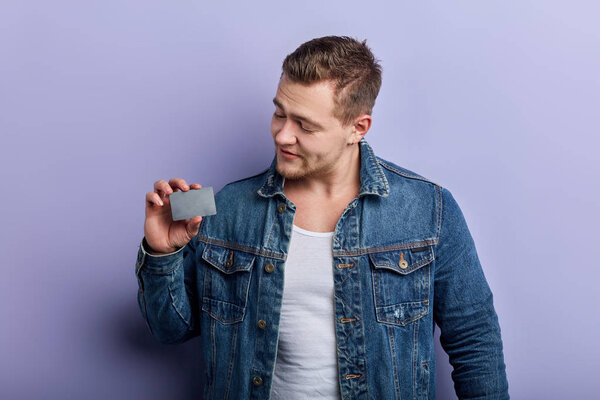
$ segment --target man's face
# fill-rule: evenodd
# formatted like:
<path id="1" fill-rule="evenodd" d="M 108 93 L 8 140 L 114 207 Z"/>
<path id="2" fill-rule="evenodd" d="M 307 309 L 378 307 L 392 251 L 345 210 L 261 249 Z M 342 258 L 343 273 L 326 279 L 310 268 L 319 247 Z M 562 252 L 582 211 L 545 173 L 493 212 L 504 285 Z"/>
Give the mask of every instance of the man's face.
<path id="1" fill-rule="evenodd" d="M 277 161 L 277 171 L 287 179 L 293 180 L 308 177 L 317 177 L 329 175 L 337 171 L 341 164 L 340 160 L 343 153 L 348 150 L 353 130 L 351 125 L 343 128 L 340 121 L 333 116 L 334 104 L 334 90 L 330 81 L 321 81 L 309 85 L 291 82 L 285 75 L 281 79 L 274 99 L 275 109 L 271 123 L 271 133 L 274 139 Z"/>

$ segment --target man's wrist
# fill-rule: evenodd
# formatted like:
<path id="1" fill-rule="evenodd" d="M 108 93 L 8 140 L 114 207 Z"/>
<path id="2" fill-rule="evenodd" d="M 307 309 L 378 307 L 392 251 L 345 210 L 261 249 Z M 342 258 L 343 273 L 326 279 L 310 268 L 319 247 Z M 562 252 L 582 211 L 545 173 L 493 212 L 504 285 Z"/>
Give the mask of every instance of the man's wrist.
<path id="1" fill-rule="evenodd" d="M 144 237 L 142 241 L 142 246 L 144 251 L 148 254 L 154 256 L 163 256 L 173 254 L 179 251 L 183 247 L 180 247 L 170 252 L 160 252 L 153 249 L 148 243 L 145 237 Z"/>

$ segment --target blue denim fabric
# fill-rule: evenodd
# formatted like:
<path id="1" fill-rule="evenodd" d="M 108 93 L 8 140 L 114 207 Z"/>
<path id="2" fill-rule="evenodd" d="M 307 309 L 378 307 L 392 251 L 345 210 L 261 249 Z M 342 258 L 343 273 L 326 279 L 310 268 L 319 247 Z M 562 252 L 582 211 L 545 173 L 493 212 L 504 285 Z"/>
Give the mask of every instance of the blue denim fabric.
<path id="1" fill-rule="evenodd" d="M 460 208 L 448 190 L 414 173 L 375 156 L 364 138 L 360 143 L 361 162 L 359 195 L 345 209 L 336 226 L 333 239 L 333 266 L 337 349 L 340 391 L 343 399 L 435 399 L 434 325 L 440 326 L 442 344 L 454 368 L 452 376 L 460 399 L 509 399 L 499 324 L 493 305 L 492 295 L 483 273 L 473 241 Z M 282 177 L 276 172 L 274 159 L 270 168 L 261 174 L 226 185 L 216 196 L 218 214 L 203 219 L 198 235 L 177 252 L 160 256 L 146 254 L 143 240 L 138 253 L 136 271 L 139 287 L 138 304 L 151 332 L 161 343 L 179 343 L 200 334 L 206 366 L 204 399 L 269 399 L 276 356 L 284 279 L 284 268 L 296 207 L 284 195 Z"/>

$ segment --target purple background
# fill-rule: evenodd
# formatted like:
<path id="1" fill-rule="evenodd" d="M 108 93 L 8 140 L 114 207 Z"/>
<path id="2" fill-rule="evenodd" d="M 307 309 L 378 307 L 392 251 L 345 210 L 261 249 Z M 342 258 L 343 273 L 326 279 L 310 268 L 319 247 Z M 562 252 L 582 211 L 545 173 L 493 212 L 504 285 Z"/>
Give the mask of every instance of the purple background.
<path id="1" fill-rule="evenodd" d="M 0 241 L 2 260 L 0 284 L 0 399 L 168 399 L 198 399 L 199 341 L 177 346 L 158 345 L 147 330 L 136 303 L 135 256 L 143 233 L 144 197 L 156 180 L 177 177 L 220 189 L 226 182 L 256 173 L 269 166 L 273 152 L 269 126 L 282 59 L 303 41 L 335 33 L 365 39 L 384 66 L 383 85 L 374 110 L 374 124 L 366 137 L 377 153 L 450 189 L 463 210 L 492 290 L 503 333 L 510 390 L 513 399 L 597 399 L 600 327 L 598 312 L 600 193 L 598 160 L 600 95 L 600 7 L 595 1 L 415 2 L 368 4 L 364 2 L 241 2 L 235 5 L 185 1 L 58 0 L 51 2 L 2 2 L 0 9 L 0 168 L 2 191 Z M 446 355 L 439 352 L 438 399 L 454 399 Z"/>

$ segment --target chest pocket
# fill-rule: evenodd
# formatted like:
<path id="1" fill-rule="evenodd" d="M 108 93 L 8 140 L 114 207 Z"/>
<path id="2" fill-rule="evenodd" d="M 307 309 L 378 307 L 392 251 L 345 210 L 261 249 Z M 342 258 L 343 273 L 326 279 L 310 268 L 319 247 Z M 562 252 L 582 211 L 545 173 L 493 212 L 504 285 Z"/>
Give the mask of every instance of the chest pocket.
<path id="1" fill-rule="evenodd" d="M 369 254 L 372 267 L 372 277 L 376 316 L 378 322 L 402 326 L 406 325 L 429 313 L 430 274 L 430 265 L 434 258 L 432 246 L 425 246 L 419 248 L 396 250 Z"/>
<path id="2" fill-rule="evenodd" d="M 204 278 L 202 300 L 202 310 L 224 324 L 230 324 L 237 323 L 243 320 L 245 312 L 251 275 L 250 271 L 255 261 L 255 256 L 250 254 L 220 246 L 208 244 L 204 250 L 202 256 L 207 265 Z"/>

